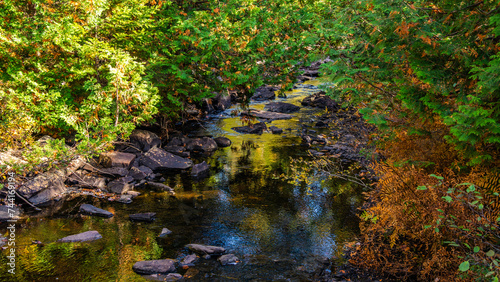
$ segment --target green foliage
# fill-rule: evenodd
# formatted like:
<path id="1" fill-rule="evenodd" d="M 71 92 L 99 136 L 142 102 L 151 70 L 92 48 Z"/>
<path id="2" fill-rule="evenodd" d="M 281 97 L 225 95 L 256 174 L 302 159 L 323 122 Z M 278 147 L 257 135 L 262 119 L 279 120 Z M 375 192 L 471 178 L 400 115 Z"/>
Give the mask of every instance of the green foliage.
<path id="1" fill-rule="evenodd" d="M 373 123 L 386 128 L 399 118 L 432 119 L 437 123 L 445 123 L 448 128 L 447 140 L 468 158 L 470 166 L 493 159 L 500 141 L 500 97 L 498 72 L 500 65 L 498 40 L 500 19 L 496 1 L 461 2 L 446 0 L 429 2 L 422 0 L 409 2 L 400 0 L 383 1 L 362 0 L 358 1 L 344 1 L 340 2 L 341 11 L 332 18 L 331 36 L 339 44 L 328 53 L 335 61 L 325 68 L 326 75 L 344 92 L 331 93 L 349 99 L 351 103 L 363 106 L 366 118 Z"/>

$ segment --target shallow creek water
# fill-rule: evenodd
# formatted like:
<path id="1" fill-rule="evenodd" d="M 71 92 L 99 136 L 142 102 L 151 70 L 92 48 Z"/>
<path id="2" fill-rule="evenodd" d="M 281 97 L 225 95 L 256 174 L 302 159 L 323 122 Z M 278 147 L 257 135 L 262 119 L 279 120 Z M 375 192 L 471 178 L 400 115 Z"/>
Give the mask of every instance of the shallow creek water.
<path id="1" fill-rule="evenodd" d="M 146 278 L 133 272 L 131 267 L 136 261 L 169 258 L 178 259 L 189 253 L 184 245 L 194 243 L 221 246 L 239 258 L 239 264 L 222 266 L 214 259 L 200 259 L 194 266 L 187 269 L 180 268 L 178 272 L 192 281 L 311 281 L 317 279 L 317 268 L 332 272 L 332 267 L 320 267 L 320 262 L 338 256 L 344 242 L 351 241 L 358 231 L 358 221 L 355 214 L 361 198 L 359 189 L 348 184 L 332 180 L 314 181 L 308 186 L 288 181 L 279 175 L 289 171 L 291 158 L 308 157 L 307 148 L 301 144 L 300 133 L 304 124 L 320 133 L 329 133 L 312 127 L 315 123 L 313 117 L 322 111 L 303 108 L 290 120 L 274 121 L 268 124 L 283 128 L 283 134 L 274 135 L 268 132 L 258 135 L 237 133 L 230 128 L 242 125 L 240 118 L 231 116 L 233 108 L 206 121 L 188 128 L 190 136 L 225 136 L 232 140 L 231 147 L 220 149 L 210 156 L 194 159 L 195 164 L 204 160 L 211 165 L 210 177 L 199 181 L 192 179 L 189 173 L 165 174 L 166 183 L 176 190 L 176 198 L 164 193 L 140 190 L 142 194 L 129 205 L 90 197 L 81 197 L 58 204 L 63 206 L 54 215 L 43 218 L 34 217 L 18 221 L 16 233 L 17 270 L 15 277 L 7 273 L 7 250 L 3 250 L 0 259 L 0 281 L 146 281 Z M 104 238 L 88 243 L 56 243 L 61 237 L 96 229 Z M 115 216 L 109 219 L 81 216 L 76 212 L 83 202 L 114 212 Z M 157 212 L 157 219 L 152 223 L 138 223 L 129 221 L 128 214 L 142 212 Z M 276 99 L 300 105 L 300 100 L 309 94 L 308 90 L 300 88 L 288 93 L 286 99 Z M 174 232 L 163 239 L 156 238 L 164 227 Z M 262 109 L 266 102 L 253 102 L 249 108 Z M 2 224 L 0 231 L 6 234 L 6 226 Z M 31 244 L 37 239 L 44 244 Z"/>

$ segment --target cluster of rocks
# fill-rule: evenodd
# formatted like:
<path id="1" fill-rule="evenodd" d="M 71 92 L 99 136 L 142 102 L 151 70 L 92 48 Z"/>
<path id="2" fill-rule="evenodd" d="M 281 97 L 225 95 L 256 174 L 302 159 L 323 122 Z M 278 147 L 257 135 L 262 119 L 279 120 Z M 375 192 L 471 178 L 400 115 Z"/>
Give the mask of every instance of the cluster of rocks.
<path id="1" fill-rule="evenodd" d="M 226 250 L 222 247 L 198 244 L 189 244 L 184 247 L 191 252 L 190 254 L 174 259 L 149 260 L 136 262 L 132 268 L 136 273 L 149 277 L 158 279 L 159 278 L 169 280 L 177 280 L 183 278 L 191 278 L 194 271 L 187 271 L 184 276 L 177 273 L 179 269 L 188 269 L 196 265 L 200 258 L 207 259 L 211 259 L 217 256 L 217 260 L 222 266 L 229 265 L 234 265 L 240 262 L 239 258 L 232 254 L 225 254 Z"/>
<path id="2" fill-rule="evenodd" d="M 130 141 L 119 143 L 117 150 L 101 154 L 98 159 L 87 162 L 81 157 L 74 160 L 64 169 L 53 170 L 38 175 L 30 179 L 21 185 L 17 191 L 21 196 L 34 205 L 42 205 L 62 197 L 74 188 L 82 188 L 93 191 L 94 195 L 98 194 L 107 195 L 115 195 L 113 199 L 125 203 L 130 203 L 134 197 L 140 194 L 133 189 L 140 186 L 144 186 L 163 191 L 174 193 L 173 189 L 162 183 L 162 172 L 179 172 L 191 169 L 192 178 L 201 178 L 209 176 L 210 166 L 205 162 L 194 164 L 190 156 L 198 154 L 209 154 L 221 147 L 231 146 L 231 140 L 225 137 L 210 138 L 212 137 L 190 138 L 183 136 L 172 137 L 166 145 L 162 147 L 162 141 L 155 133 L 144 130 L 135 130 L 130 136 Z"/>

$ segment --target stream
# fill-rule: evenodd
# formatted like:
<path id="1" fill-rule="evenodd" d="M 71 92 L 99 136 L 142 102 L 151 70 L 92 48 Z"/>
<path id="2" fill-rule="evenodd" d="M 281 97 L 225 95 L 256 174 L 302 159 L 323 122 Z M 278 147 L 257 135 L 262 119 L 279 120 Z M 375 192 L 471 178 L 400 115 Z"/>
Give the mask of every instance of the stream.
<path id="1" fill-rule="evenodd" d="M 342 181 L 322 178 L 312 173 L 309 186 L 282 176 L 290 172 L 291 159 L 310 158 L 307 147 L 303 145 L 300 134 L 305 126 L 328 136 L 328 129 L 314 128 L 314 117 L 324 112 L 318 109 L 302 107 L 292 119 L 273 121 L 267 124 L 284 129 L 283 134 L 240 134 L 230 128 L 243 125 L 240 117 L 231 115 L 237 107 L 233 107 L 202 122 L 194 122 L 184 126 L 187 136 L 226 136 L 232 141 L 232 146 L 219 149 L 210 156 L 194 158 L 195 164 L 205 160 L 211 167 L 210 176 L 201 180 L 194 180 L 189 173 L 164 174 L 165 184 L 175 189 L 175 198 L 166 192 L 157 192 L 139 189 L 140 194 L 130 205 L 87 196 L 82 196 L 60 203 L 64 206 L 50 216 L 41 218 L 34 216 L 18 221 L 16 233 L 16 275 L 7 274 L 8 250 L 3 250 L 0 259 L 0 281 L 132 281 L 163 280 L 162 276 L 141 276 L 131 269 L 137 261 L 169 258 L 181 259 L 190 253 L 184 245 L 195 243 L 225 247 L 227 253 L 235 254 L 239 259 L 238 264 L 222 266 L 215 258 L 201 258 L 191 267 L 177 269 L 184 279 L 194 281 L 320 281 L 322 276 L 335 271 L 335 265 L 341 258 L 343 243 L 353 241 L 359 230 L 356 212 L 362 201 L 361 188 Z M 61 237 L 96 229 L 104 238 L 92 242 L 74 243 L 56 243 Z M 300 101 L 314 91 L 315 85 L 304 84 L 287 93 L 287 98 L 275 99 L 300 106 Z M 84 202 L 115 213 L 111 218 L 83 216 L 78 213 L 78 208 Z M 156 220 L 150 224 L 129 221 L 128 214 L 156 212 Z M 262 109 L 267 102 L 252 102 L 249 108 Z M 164 227 L 173 231 L 165 238 L 157 238 Z M 0 231 L 6 235 L 6 224 L 1 224 Z M 42 244 L 32 244 L 38 240 Z"/>

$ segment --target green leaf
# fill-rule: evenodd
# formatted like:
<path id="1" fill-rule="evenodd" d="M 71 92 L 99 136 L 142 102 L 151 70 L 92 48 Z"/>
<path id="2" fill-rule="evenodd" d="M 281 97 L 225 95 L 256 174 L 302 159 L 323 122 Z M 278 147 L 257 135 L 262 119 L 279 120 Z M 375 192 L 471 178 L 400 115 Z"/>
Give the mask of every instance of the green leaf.
<path id="1" fill-rule="evenodd" d="M 436 175 L 434 174 L 430 174 L 431 177 L 435 177 L 437 179 L 442 180 L 445 179 L 441 176 Z"/>
<path id="2" fill-rule="evenodd" d="M 419 186 L 418 185 L 417 190 L 427 190 L 427 187 L 425 186 Z"/>
<path id="3" fill-rule="evenodd" d="M 474 253 L 478 253 L 480 251 L 480 247 L 479 246 L 475 246 L 473 250 L 474 250 Z"/>
<path id="4" fill-rule="evenodd" d="M 495 252 L 492 250 L 488 250 L 490 251 L 486 252 L 486 255 L 489 257 L 491 257 L 495 255 Z"/>
<path id="5" fill-rule="evenodd" d="M 447 202 L 449 203 L 453 201 L 453 199 L 449 196 L 444 196 L 443 199 Z"/>
<path id="6" fill-rule="evenodd" d="M 461 263 L 459 267 L 459 269 L 460 271 L 465 272 L 469 270 L 470 266 L 469 262 L 467 261 L 465 261 Z"/>

